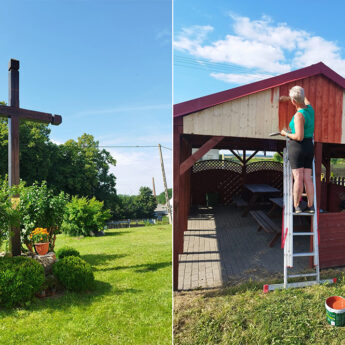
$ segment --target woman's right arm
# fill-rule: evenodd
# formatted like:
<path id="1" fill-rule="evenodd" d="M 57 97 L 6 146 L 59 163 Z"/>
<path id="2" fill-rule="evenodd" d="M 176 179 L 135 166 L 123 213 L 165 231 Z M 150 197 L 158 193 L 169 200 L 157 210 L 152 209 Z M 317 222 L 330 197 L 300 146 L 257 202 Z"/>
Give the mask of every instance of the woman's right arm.
<path id="1" fill-rule="evenodd" d="M 305 96 L 304 101 L 305 105 L 310 105 L 310 102 L 309 101 Z"/>

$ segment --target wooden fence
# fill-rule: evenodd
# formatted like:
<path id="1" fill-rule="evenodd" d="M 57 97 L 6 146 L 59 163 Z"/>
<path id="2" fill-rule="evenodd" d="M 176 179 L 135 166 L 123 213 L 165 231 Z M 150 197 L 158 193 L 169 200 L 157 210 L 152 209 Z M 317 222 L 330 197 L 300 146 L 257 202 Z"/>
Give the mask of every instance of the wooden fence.
<path id="1" fill-rule="evenodd" d="M 106 224 L 107 229 L 125 228 L 138 227 L 145 226 L 147 223 L 152 224 L 156 224 L 158 220 L 154 219 L 136 219 L 134 220 L 130 219 L 126 219 L 128 220 L 116 221 L 111 221 L 107 222 L 107 226 Z"/>

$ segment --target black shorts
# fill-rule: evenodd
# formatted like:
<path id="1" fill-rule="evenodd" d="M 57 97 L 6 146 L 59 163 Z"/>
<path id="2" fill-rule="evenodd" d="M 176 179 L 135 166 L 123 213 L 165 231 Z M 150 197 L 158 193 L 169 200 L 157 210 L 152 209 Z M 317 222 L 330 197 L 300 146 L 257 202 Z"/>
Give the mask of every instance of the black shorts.
<path id="1" fill-rule="evenodd" d="M 288 156 L 290 163 L 292 169 L 305 168 L 312 169 L 312 165 L 314 156 L 314 146 L 311 138 L 305 138 L 301 141 L 289 140 L 288 145 Z"/>

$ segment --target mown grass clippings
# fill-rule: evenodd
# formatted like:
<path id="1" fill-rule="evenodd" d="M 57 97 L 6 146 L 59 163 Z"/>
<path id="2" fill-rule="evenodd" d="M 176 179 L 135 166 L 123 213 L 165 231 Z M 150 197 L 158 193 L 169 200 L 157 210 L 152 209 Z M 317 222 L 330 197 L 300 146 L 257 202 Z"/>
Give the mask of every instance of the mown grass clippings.
<path id="1" fill-rule="evenodd" d="M 220 289 L 214 289 L 210 291 L 184 292 L 175 294 L 174 313 L 174 339 L 176 345 L 206 345 L 217 344 L 226 345 L 230 344 L 235 345 L 297 344 L 295 345 L 310 344 L 345 344 L 345 327 L 331 327 L 326 321 L 326 313 L 324 304 L 327 297 L 335 295 L 345 296 L 345 280 L 342 270 L 327 270 L 323 275 L 337 275 L 339 282 L 335 285 L 329 284 L 298 289 L 278 290 L 266 294 L 262 294 L 262 283 L 249 282 Z"/>

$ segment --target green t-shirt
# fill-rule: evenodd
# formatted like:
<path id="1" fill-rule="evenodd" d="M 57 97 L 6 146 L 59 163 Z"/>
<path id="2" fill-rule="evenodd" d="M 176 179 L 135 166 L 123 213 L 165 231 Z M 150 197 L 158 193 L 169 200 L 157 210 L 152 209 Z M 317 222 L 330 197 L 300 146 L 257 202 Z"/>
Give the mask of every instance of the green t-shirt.
<path id="1" fill-rule="evenodd" d="M 297 111 L 303 114 L 305 120 L 304 125 L 304 138 L 312 138 L 314 133 L 314 110 L 311 105 L 307 105 L 307 107 L 299 110 Z M 293 134 L 295 134 L 295 129 L 294 120 L 295 114 L 289 124 L 289 128 L 290 127 Z"/>

